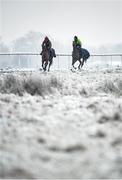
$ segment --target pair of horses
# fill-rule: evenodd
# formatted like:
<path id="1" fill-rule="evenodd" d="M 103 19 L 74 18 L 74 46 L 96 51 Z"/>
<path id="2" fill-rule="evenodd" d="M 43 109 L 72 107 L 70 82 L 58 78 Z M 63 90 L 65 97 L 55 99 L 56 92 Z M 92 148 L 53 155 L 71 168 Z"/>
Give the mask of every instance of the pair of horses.
<path id="1" fill-rule="evenodd" d="M 85 49 L 84 48 L 80 48 L 80 49 L 76 47 L 73 48 L 72 57 L 72 66 L 75 70 L 76 68 L 74 65 L 76 61 L 79 61 L 79 64 L 78 69 L 80 70 L 83 66 L 86 61 L 90 56 L 89 52 Z M 50 70 L 50 66 L 51 66 L 53 61 L 53 57 L 56 57 L 55 50 L 53 48 L 50 50 L 45 47 L 43 50 L 41 56 L 42 54 L 42 67 L 45 72 L 47 68 L 48 65 L 48 71 Z"/>

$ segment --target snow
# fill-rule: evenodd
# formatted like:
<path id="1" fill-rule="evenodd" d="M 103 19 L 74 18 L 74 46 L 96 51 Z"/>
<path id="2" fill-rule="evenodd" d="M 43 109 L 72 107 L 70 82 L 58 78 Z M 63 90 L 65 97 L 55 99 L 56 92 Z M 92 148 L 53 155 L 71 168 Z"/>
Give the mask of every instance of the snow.
<path id="1" fill-rule="evenodd" d="M 53 179 L 60 178 L 70 178 L 74 179 L 79 178 L 122 178 L 122 93 L 122 68 L 108 69 L 103 69 L 85 69 L 80 72 L 60 71 L 53 71 L 48 73 L 34 72 L 23 72 L 1 73 L 0 76 L 0 155 L 0 178 L 25 178 Z"/>

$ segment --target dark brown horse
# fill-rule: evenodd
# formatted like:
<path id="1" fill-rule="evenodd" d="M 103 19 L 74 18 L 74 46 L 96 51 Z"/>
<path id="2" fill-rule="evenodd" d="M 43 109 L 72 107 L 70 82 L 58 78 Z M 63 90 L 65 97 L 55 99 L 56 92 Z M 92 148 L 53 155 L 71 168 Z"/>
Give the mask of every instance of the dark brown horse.
<path id="1" fill-rule="evenodd" d="M 75 70 L 77 68 L 73 65 L 77 62 L 75 61 L 79 61 L 79 64 L 78 69 L 81 69 L 86 61 L 90 56 L 90 54 L 87 50 L 83 48 L 79 48 L 75 46 L 73 47 L 72 58 L 72 65 Z"/>
<path id="2" fill-rule="evenodd" d="M 45 47 L 44 46 L 42 53 L 42 67 L 45 72 L 46 70 L 48 65 L 48 71 L 50 71 L 50 66 L 51 66 L 53 61 L 53 57 L 56 57 L 55 50 L 53 49 L 50 50 Z"/>
<path id="3" fill-rule="evenodd" d="M 78 69 L 81 69 L 84 63 L 85 62 L 81 61 L 82 55 L 81 57 L 80 49 L 78 47 L 74 46 L 73 48 L 72 57 L 72 65 L 75 70 L 77 68 L 73 65 L 78 61 L 79 61 L 79 64 Z"/>

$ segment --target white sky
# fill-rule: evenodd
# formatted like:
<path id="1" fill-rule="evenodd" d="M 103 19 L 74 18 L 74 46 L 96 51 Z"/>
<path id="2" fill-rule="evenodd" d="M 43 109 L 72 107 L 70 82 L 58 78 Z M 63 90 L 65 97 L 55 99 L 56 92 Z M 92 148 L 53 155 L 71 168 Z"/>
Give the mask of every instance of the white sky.
<path id="1" fill-rule="evenodd" d="M 45 34 L 48 34 L 53 37 L 53 39 L 60 41 L 65 44 L 71 43 L 72 39 L 73 39 L 74 35 L 78 35 L 83 43 L 94 46 L 105 44 L 111 44 L 118 43 L 122 42 L 122 1 L 120 0 L 78 0 L 57 1 L 49 0 L 44 1 L 40 0 L 0 0 L 0 32 L 4 39 L 5 40 L 11 40 L 20 36 L 21 36 L 29 30 L 38 31 Z"/>

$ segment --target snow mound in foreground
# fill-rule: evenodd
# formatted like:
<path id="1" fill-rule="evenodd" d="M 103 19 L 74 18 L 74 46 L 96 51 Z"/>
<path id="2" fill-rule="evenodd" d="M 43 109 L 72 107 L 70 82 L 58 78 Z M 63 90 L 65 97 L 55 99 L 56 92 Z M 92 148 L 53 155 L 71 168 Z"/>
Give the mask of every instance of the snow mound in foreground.
<path id="1" fill-rule="evenodd" d="M 5 76 L 0 78 L 0 92 L 3 93 L 11 93 L 16 94 L 22 96 L 25 92 L 30 94 L 33 95 L 40 95 L 42 96 L 47 94 L 52 93 L 55 91 L 53 90 L 61 87 L 61 84 L 56 77 L 52 75 L 47 78 L 46 76 L 42 75 L 41 76 L 37 75 L 31 75 L 25 74 L 19 75 L 13 74 L 9 74 Z"/>
<path id="2" fill-rule="evenodd" d="M 42 96 L 49 95 L 55 93 L 62 95 L 72 95 L 89 97 L 90 96 L 94 96 L 100 93 L 105 93 L 120 96 L 122 95 L 122 81 L 120 76 L 119 78 L 117 74 L 115 77 L 113 75 L 111 79 L 111 74 L 104 75 L 100 73 L 98 73 L 97 78 L 96 80 L 96 73 L 92 73 L 89 75 L 88 73 L 84 74 L 84 73 L 85 72 L 76 74 L 72 73 L 56 73 L 52 72 L 54 73 L 44 73 L 40 74 L 36 73 L 21 73 L 5 74 L 0 76 L 0 92 L 4 94 L 15 94 L 21 96 L 22 96 L 26 93 L 27 93 L 31 95 L 38 95 Z"/>
<path id="3" fill-rule="evenodd" d="M 115 80 L 106 80 L 103 86 L 103 91 L 107 92 L 105 93 L 110 93 L 120 96 L 122 95 L 122 80 L 121 79 L 117 79 Z"/>
<path id="4" fill-rule="evenodd" d="M 5 74 L 0 75 L 0 157 L 0 178 L 9 179 L 91 179 L 113 179 L 122 178 L 122 96 L 116 96 L 121 95 L 122 89 L 122 73 L 114 72 L 100 72 L 96 70 L 95 72 L 84 71 L 71 73 L 72 72 L 62 72 L 40 73 L 21 72 Z"/>

